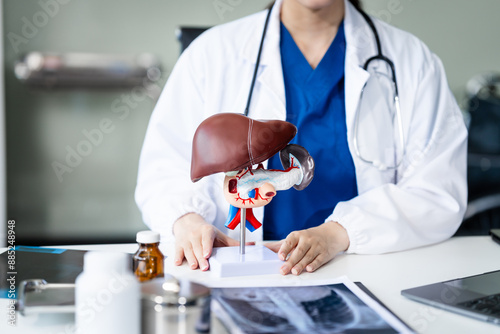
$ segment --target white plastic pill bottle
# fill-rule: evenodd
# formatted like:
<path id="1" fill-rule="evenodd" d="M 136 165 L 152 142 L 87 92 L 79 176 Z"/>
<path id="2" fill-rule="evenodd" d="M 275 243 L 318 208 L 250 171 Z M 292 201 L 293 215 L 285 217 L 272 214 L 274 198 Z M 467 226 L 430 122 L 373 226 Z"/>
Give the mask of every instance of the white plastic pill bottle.
<path id="1" fill-rule="evenodd" d="M 76 278 L 75 297 L 76 314 L 75 323 L 75 332 L 79 334 L 96 334 L 100 333 L 113 334 L 140 334 L 140 285 L 131 271 L 131 263 L 128 254 L 115 252 L 95 252 L 87 252 L 84 256 L 84 271 Z"/>

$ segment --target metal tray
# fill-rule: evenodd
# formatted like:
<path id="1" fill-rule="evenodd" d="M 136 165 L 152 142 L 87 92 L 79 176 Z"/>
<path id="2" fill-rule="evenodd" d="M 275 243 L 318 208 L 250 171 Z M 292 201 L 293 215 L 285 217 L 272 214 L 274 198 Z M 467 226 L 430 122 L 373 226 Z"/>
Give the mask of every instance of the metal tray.
<path id="1" fill-rule="evenodd" d="M 23 315 L 46 313 L 71 313 L 75 312 L 75 284 L 67 283 L 60 283 L 54 284 L 48 283 L 43 279 L 32 279 L 22 281 L 20 285 L 17 306 L 18 311 Z"/>

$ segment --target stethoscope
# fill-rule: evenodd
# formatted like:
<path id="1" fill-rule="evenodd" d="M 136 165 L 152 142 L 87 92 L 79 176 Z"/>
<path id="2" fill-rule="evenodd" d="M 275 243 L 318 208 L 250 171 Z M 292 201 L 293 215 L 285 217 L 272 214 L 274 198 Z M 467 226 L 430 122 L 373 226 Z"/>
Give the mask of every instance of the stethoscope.
<path id="1" fill-rule="evenodd" d="M 392 60 L 383 55 L 379 35 L 373 22 L 369 16 L 364 12 L 359 9 L 358 10 L 372 30 L 377 46 L 377 53 L 375 56 L 368 58 L 362 68 L 367 71 L 369 66 L 373 61 L 378 60 L 386 63 L 389 67 L 392 81 L 394 88 L 394 102 L 396 111 L 395 115 L 397 119 L 397 123 L 399 134 L 399 138 L 400 144 L 403 150 L 401 157 L 394 166 L 389 166 L 376 159 L 372 160 L 364 158 L 361 154 L 359 149 L 358 140 L 359 110 L 364 91 L 366 87 L 366 83 L 362 89 L 354 122 L 355 123 L 353 144 L 356 155 L 360 160 L 377 168 L 382 171 L 389 169 L 398 169 L 403 160 L 405 152 L 405 142 L 402 122 L 398 89 L 395 72 L 395 67 Z M 255 66 L 244 113 L 245 116 L 248 116 L 252 96 L 259 66 L 264 42 L 272 9 L 274 4 L 268 9 L 268 10 L 258 52 Z"/>

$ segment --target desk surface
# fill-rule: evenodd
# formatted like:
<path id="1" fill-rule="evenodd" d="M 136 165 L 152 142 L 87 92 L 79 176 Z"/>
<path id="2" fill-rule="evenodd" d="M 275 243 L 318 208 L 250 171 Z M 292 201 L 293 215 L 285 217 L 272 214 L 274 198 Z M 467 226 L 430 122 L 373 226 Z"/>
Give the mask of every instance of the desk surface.
<path id="1" fill-rule="evenodd" d="M 420 333 L 500 333 L 500 327 L 445 311 L 409 300 L 399 294 L 401 290 L 417 286 L 500 269 L 500 246 L 487 237 L 456 237 L 439 244 L 402 252 L 379 255 L 341 255 L 314 273 L 304 273 L 297 277 L 289 275 L 285 277 L 278 275 L 272 275 L 284 280 L 300 280 L 327 279 L 345 275 L 353 281 L 360 281 L 397 315 L 410 326 Z M 66 316 L 59 316 L 60 319 L 44 319 L 24 318 L 18 314 L 18 327 L 14 329 L 7 325 L 6 316 L 0 320 L 0 333 L 31 333 L 35 327 L 38 333 L 65 333 L 72 321 Z M 216 279 L 211 276 L 210 272 L 192 271 L 185 265 L 178 267 L 172 265 L 171 256 L 166 259 L 166 271 L 179 278 L 185 278 L 211 285 L 231 284 L 234 278 Z M 133 253 L 137 249 L 135 244 L 114 245 L 65 246 L 60 248 L 94 250 L 113 250 Z M 166 256 L 173 254 L 169 245 L 161 245 Z M 7 299 L 0 299 L 0 307 L 7 309 Z M 252 280 L 265 280 L 266 276 L 252 277 Z M 235 278 L 241 280 L 246 278 Z"/>

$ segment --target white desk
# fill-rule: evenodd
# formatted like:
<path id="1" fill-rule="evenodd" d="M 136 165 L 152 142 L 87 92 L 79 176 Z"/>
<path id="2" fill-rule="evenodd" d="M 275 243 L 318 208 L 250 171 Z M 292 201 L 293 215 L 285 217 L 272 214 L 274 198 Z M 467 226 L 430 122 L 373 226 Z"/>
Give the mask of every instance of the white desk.
<path id="1" fill-rule="evenodd" d="M 380 255 L 341 255 L 313 274 L 305 273 L 297 277 L 288 275 L 283 280 L 300 280 L 323 279 L 346 275 L 353 281 L 360 281 L 399 317 L 419 333 L 500 333 L 500 327 L 431 307 L 409 300 L 399 294 L 401 290 L 421 285 L 500 269 L 500 246 L 487 237 L 457 237 L 440 244 L 403 252 Z M 4 316 L 0 321 L 0 333 L 36 333 L 49 333 L 53 334 L 72 333 L 65 330 L 71 327 L 72 320 L 71 316 L 59 316 L 55 318 L 24 318 L 18 314 L 18 327 L 12 330 Z M 166 260 L 166 271 L 180 278 L 186 278 L 206 284 L 229 285 L 234 278 L 216 279 L 211 276 L 210 272 L 192 271 L 185 265 L 178 267 L 172 266 L 171 257 Z M 123 245 L 102 245 L 62 247 L 66 248 L 92 250 L 115 250 L 133 253 L 137 247 L 134 243 Z M 173 254 L 169 246 L 161 245 L 166 256 Z M 7 307 L 7 300 L 0 298 L 0 309 Z M 252 278 L 252 280 L 265 280 L 266 276 Z M 246 278 L 236 278 L 237 281 Z"/>

